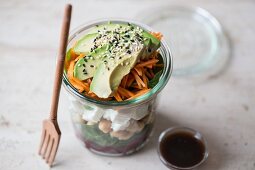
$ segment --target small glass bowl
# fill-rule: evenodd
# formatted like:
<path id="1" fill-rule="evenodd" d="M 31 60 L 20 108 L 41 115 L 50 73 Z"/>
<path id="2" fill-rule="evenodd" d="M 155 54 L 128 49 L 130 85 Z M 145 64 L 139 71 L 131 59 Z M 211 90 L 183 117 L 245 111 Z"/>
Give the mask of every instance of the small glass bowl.
<path id="1" fill-rule="evenodd" d="M 207 158 L 208 158 L 209 154 L 207 142 L 200 132 L 197 131 L 190 128 L 177 126 L 178 127 L 172 127 L 167 129 L 161 133 L 158 140 L 158 144 L 157 149 L 159 157 L 163 164 L 170 169 L 175 170 L 189 170 L 194 169 L 201 165 L 203 163 L 204 163 Z M 165 159 L 162 155 L 160 150 L 160 146 L 161 142 L 165 137 L 174 134 L 179 133 L 182 132 L 191 134 L 203 144 L 205 148 L 203 159 L 198 163 L 192 166 L 188 167 L 180 167 L 172 164 Z"/>

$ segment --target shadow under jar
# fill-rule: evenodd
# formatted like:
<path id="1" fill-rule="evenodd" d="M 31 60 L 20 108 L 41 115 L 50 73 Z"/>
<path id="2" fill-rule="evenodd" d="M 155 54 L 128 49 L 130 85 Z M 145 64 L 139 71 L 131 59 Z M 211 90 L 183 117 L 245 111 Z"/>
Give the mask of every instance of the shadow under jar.
<path id="1" fill-rule="evenodd" d="M 90 151 L 101 155 L 112 156 L 121 156 L 130 154 L 142 148 L 148 140 L 151 134 L 154 124 L 157 95 L 164 88 L 170 77 L 172 70 L 172 57 L 168 48 L 164 40 L 161 40 L 161 46 L 159 50 L 163 60 L 164 66 L 159 82 L 148 93 L 133 99 L 119 102 L 115 101 L 104 101 L 93 99 L 78 92 L 68 80 L 66 73 L 64 73 L 63 80 L 63 84 L 69 95 L 68 95 L 70 102 L 69 110 L 76 135 Z M 88 32 L 92 27 L 106 23 L 110 21 L 113 23 L 130 23 L 138 26 L 147 31 L 152 31 L 151 28 L 143 24 L 137 22 L 126 20 L 105 19 L 105 20 L 96 21 L 82 25 L 73 31 L 70 35 L 67 50 L 78 40 Z M 88 121 L 92 116 L 95 121 Z"/>

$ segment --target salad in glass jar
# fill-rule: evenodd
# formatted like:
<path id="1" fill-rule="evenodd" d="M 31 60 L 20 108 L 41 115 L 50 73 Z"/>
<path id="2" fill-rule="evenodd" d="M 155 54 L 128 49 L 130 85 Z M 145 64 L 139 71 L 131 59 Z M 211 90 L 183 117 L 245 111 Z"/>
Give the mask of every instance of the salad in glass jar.
<path id="1" fill-rule="evenodd" d="M 74 127 L 76 135 L 85 145 L 90 150 L 97 153 L 110 156 L 127 155 L 141 148 L 148 139 L 151 133 L 154 124 L 155 116 L 156 97 L 159 92 L 166 84 L 170 76 L 172 68 L 172 59 L 168 48 L 165 43 L 161 41 L 162 35 L 157 32 L 152 32 L 148 27 L 138 23 L 119 20 L 105 20 L 85 25 L 78 28 L 70 38 L 66 55 L 64 79 L 64 85 L 69 93 L 70 103 L 69 109 Z"/>

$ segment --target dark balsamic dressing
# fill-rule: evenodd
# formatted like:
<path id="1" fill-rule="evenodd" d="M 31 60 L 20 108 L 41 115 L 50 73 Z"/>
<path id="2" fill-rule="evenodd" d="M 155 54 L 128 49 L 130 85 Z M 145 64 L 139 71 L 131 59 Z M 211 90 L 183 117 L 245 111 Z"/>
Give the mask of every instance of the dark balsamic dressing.
<path id="1" fill-rule="evenodd" d="M 199 163 L 204 158 L 205 150 L 205 145 L 198 139 L 194 137 L 191 133 L 185 132 L 176 132 L 176 133 L 165 136 L 160 143 L 160 151 L 162 156 L 166 161 L 175 166 L 184 168 L 193 166 Z"/>

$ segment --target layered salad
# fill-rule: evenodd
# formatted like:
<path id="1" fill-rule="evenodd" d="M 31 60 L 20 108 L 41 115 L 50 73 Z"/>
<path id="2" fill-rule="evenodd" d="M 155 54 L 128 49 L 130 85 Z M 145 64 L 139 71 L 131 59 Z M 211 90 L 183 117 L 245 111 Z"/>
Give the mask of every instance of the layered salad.
<path id="1" fill-rule="evenodd" d="M 155 32 L 149 32 L 134 24 L 126 23 L 113 23 L 109 22 L 100 25 L 96 25 L 88 30 L 73 43 L 67 52 L 66 56 L 65 73 L 70 84 L 78 93 L 94 100 L 109 102 L 109 107 L 97 105 L 92 102 L 84 101 L 73 98 L 70 106 L 72 118 L 77 135 L 85 144 L 90 149 L 99 153 L 112 154 L 127 154 L 136 150 L 144 143 L 150 134 L 154 120 L 154 98 L 136 107 L 110 107 L 110 102 L 121 102 L 134 99 L 143 95 L 150 91 L 159 81 L 164 65 L 162 58 L 158 50 L 161 44 L 160 41 L 162 34 Z"/>

